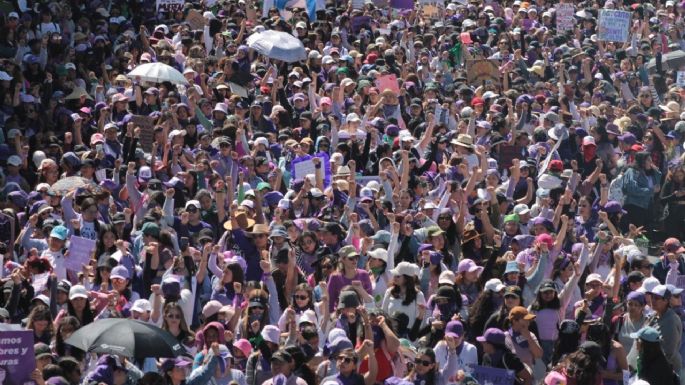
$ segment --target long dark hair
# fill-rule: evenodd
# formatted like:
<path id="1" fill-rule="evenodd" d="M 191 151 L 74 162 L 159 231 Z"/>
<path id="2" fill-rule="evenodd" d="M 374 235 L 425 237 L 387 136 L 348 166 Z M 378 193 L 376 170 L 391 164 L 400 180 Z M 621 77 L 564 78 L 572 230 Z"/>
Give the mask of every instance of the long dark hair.
<path id="1" fill-rule="evenodd" d="M 577 350 L 567 356 L 564 365 L 566 368 L 567 377 L 576 377 L 576 384 L 592 384 L 596 383 L 598 375 L 601 369 L 598 361 L 593 360 L 592 356 L 581 350 Z"/>
<path id="2" fill-rule="evenodd" d="M 411 304 L 415 301 L 417 296 L 416 281 L 415 277 L 407 275 L 403 275 L 405 282 L 406 288 L 405 297 L 403 301 L 402 300 L 402 305 L 407 306 Z M 396 298 L 400 298 L 401 292 L 400 285 L 393 284 L 390 293 L 392 297 Z"/>
<path id="3" fill-rule="evenodd" d="M 538 290 L 535 301 L 531 305 L 531 310 L 536 311 L 547 309 L 552 309 L 557 310 L 561 308 L 561 305 L 557 291 L 555 289 L 555 295 L 553 299 L 547 303 L 543 302 L 542 298 L 541 291 Z"/>
<path id="4" fill-rule="evenodd" d="M 95 315 L 88 302 L 86 300 L 86 305 L 83 311 L 83 319 L 79 320 L 74 307 L 70 299 L 67 302 L 67 310 L 69 315 L 74 317 L 80 322 L 81 326 L 88 325 L 94 321 Z"/>
<path id="5" fill-rule="evenodd" d="M 482 334 L 485 324 L 490 316 L 495 312 L 495 302 L 494 298 L 497 294 L 488 290 L 486 291 L 482 291 L 476 299 L 470 311 L 469 323 L 472 337 L 474 337 Z"/>
<path id="6" fill-rule="evenodd" d="M 652 364 L 660 361 L 667 362 L 660 342 L 651 342 L 641 339 L 640 338 L 641 349 L 639 355 L 643 368 L 649 367 Z"/>
<path id="7" fill-rule="evenodd" d="M 635 161 L 633 165 L 634 168 L 639 171 L 646 171 L 645 167 L 646 161 L 650 156 L 650 152 L 646 152 L 642 151 L 644 152 L 639 152 L 635 154 Z"/>

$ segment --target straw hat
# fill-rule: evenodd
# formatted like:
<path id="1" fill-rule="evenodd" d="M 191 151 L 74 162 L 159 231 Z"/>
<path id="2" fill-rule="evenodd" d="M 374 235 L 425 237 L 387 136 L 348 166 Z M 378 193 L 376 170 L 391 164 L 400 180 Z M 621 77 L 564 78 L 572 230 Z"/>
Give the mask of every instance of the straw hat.
<path id="1" fill-rule="evenodd" d="M 248 229 L 255 226 L 255 220 L 248 218 L 248 217 L 246 212 L 242 210 L 238 210 L 235 215 L 236 222 L 237 222 L 239 227 L 244 230 Z M 229 231 L 233 229 L 231 220 L 224 222 L 224 228 Z"/>

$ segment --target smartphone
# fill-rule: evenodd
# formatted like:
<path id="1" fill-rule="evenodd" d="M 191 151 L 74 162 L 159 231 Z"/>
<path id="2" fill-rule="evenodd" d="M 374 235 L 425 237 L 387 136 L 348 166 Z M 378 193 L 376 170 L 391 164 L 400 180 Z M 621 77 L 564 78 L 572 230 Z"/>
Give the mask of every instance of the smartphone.
<path id="1" fill-rule="evenodd" d="M 179 243 L 180 250 L 183 252 L 187 251 L 187 250 L 189 246 L 189 238 L 187 237 L 181 237 Z"/>
<path id="2" fill-rule="evenodd" d="M 103 147 L 101 143 L 98 143 L 96 146 L 96 150 L 98 153 L 102 153 L 103 149 Z"/>

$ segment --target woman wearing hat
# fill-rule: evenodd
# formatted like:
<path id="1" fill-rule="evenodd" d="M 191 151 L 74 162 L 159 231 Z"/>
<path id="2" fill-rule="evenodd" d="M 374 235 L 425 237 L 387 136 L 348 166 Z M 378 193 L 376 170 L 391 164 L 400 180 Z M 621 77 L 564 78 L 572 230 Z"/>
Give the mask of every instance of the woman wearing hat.
<path id="1" fill-rule="evenodd" d="M 514 372 L 515 376 L 514 384 L 519 385 L 531 385 L 533 380 L 530 368 L 525 365 L 514 352 L 512 352 L 506 344 L 506 334 L 500 329 L 491 328 L 486 330 L 483 335 L 476 338 L 482 345 L 483 351 L 482 366 L 511 370 Z"/>
<path id="2" fill-rule="evenodd" d="M 397 312 L 408 315 L 408 326 L 413 326 L 421 309 L 426 307 L 426 303 L 424 295 L 418 285 L 418 277 L 419 269 L 417 265 L 407 262 L 400 262 L 391 272 L 393 276 L 393 281 L 391 285 L 387 290 L 383 298 L 381 307 L 386 314 L 391 314 Z"/>
<path id="3" fill-rule="evenodd" d="M 678 375 L 673 369 L 666 358 L 660 342 L 662 337 L 659 331 L 652 327 L 647 326 L 642 328 L 636 332 L 630 334 L 635 341 L 635 349 L 638 353 L 637 362 L 635 369 L 637 378 L 647 381 L 650 384 L 679 384 Z"/>
<path id="4" fill-rule="evenodd" d="M 574 263 L 574 272 L 559 294 L 557 288 L 553 281 L 549 280 L 544 280 L 538 289 L 535 301 L 530 306 L 531 312 L 537 316 L 536 319 L 540 333 L 540 343 L 543 349 L 544 353 L 542 358 L 545 363 L 549 363 L 552 355 L 554 344 L 558 337 L 558 326 L 565 317 L 565 312 L 568 306 L 572 292 L 572 288 L 577 285 L 581 275 L 579 263 Z M 541 258 L 546 258 L 544 254 Z"/>

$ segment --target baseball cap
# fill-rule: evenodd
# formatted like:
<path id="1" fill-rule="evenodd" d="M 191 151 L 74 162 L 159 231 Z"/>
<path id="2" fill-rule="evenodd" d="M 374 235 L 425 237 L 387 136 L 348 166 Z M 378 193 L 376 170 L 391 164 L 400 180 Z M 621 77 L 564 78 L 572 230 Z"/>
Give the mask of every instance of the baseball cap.
<path id="1" fill-rule="evenodd" d="M 521 306 L 514 306 L 509 313 L 509 317 L 513 319 L 519 319 L 532 320 L 536 318 L 536 315 L 532 314 L 530 314 L 526 308 Z"/>
<path id="2" fill-rule="evenodd" d="M 640 339 L 649 342 L 658 342 L 660 339 L 660 334 L 658 330 L 652 327 L 648 326 L 642 328 L 636 332 L 630 334 L 630 337 L 634 339 Z"/>

